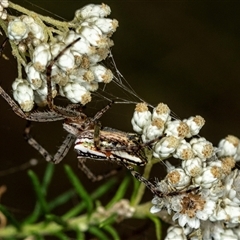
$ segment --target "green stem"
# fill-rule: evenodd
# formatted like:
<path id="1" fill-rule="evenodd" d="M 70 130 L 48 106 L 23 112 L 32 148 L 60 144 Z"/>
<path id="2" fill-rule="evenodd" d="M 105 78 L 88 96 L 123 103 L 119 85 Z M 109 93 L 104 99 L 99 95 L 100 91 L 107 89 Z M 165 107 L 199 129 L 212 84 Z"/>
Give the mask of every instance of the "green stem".
<path id="1" fill-rule="evenodd" d="M 148 160 L 148 162 L 145 167 L 144 170 L 143 177 L 147 179 L 149 179 L 150 174 L 153 164 L 151 160 L 152 158 L 152 154 L 151 152 L 146 150 L 145 153 L 146 156 Z M 135 198 L 132 202 L 132 206 L 134 207 L 138 205 L 140 203 L 145 192 L 146 185 L 142 183 L 143 184 L 140 184 L 137 194 Z"/>
<path id="2" fill-rule="evenodd" d="M 72 25 L 67 22 L 59 21 L 49 17 L 41 15 L 42 14 L 37 14 L 34 12 L 24 8 L 18 5 L 13 3 L 14 2 L 9 2 L 9 8 L 10 8 L 14 9 L 18 11 L 34 18 L 35 19 L 39 18 L 43 21 L 57 27 L 61 27 L 66 30 L 65 31 Z"/>

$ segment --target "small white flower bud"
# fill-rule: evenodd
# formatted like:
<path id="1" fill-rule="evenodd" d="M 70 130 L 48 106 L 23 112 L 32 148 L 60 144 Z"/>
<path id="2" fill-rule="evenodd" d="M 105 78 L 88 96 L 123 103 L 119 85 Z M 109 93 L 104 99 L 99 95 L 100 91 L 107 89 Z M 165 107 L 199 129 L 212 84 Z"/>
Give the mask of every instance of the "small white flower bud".
<path id="1" fill-rule="evenodd" d="M 162 136 L 164 129 L 164 122 L 160 119 L 153 119 L 150 124 L 144 127 L 142 137 L 143 142 L 147 142 L 148 141 L 153 140 L 161 136 Z"/>
<path id="2" fill-rule="evenodd" d="M 104 51 L 99 51 L 96 53 L 88 56 L 89 61 L 91 65 L 97 64 L 98 63 L 105 59 L 108 55 L 109 51 L 109 48 L 101 48 L 103 49 L 100 49 Z"/>
<path id="3" fill-rule="evenodd" d="M 232 135 L 228 135 L 225 139 L 223 139 L 219 142 L 217 154 L 219 156 L 235 156 L 233 155 L 237 154 L 237 150 L 240 142 L 238 138 Z"/>
<path id="4" fill-rule="evenodd" d="M 221 157 L 220 159 L 222 164 L 221 167 L 224 174 L 229 175 L 232 169 L 235 167 L 236 161 L 234 158 L 235 157 L 228 156 L 230 157 Z M 215 162 L 214 160 L 213 164 Z"/>
<path id="5" fill-rule="evenodd" d="M 31 62 L 27 64 L 25 68 L 25 71 L 27 75 L 27 80 L 28 80 L 30 84 L 32 89 L 35 90 L 41 87 L 42 83 L 41 77 L 39 72 L 37 71 L 36 70 L 33 66 L 32 62 Z"/>
<path id="6" fill-rule="evenodd" d="M 89 42 L 89 41 L 84 38 L 79 34 L 78 34 L 73 31 L 69 31 L 69 32 L 66 37 L 62 40 L 66 45 L 70 44 L 75 40 L 80 37 L 79 41 L 78 41 L 71 46 L 71 52 L 75 55 L 77 54 L 75 53 L 82 55 L 89 55 L 94 54 L 96 50 L 95 47 L 91 46 Z"/>
<path id="7" fill-rule="evenodd" d="M 195 177 L 201 174 L 202 170 L 202 160 L 200 158 L 196 157 L 197 158 L 194 158 L 182 161 L 182 167 L 189 176 L 194 177 Z"/>
<path id="8" fill-rule="evenodd" d="M 153 109 L 153 112 L 152 117 L 155 118 L 159 118 L 163 120 L 165 122 L 169 121 L 171 120 L 170 113 L 171 111 L 167 105 L 163 103 L 159 103 L 158 106 Z"/>
<path id="9" fill-rule="evenodd" d="M 27 23 L 25 24 L 30 25 L 32 23 L 34 23 L 34 19 L 32 17 L 25 15 L 23 15 L 20 17 L 22 22 Z"/>
<path id="10" fill-rule="evenodd" d="M 198 116 L 188 118 L 188 119 L 183 120 L 183 122 L 185 122 L 189 127 L 190 131 L 188 135 L 185 137 L 189 137 L 188 138 L 198 134 L 205 123 L 204 117 L 203 119 L 201 116 L 197 115 Z"/>
<path id="11" fill-rule="evenodd" d="M 235 230 L 234 232 L 235 228 L 234 230 L 230 229 L 222 228 L 221 231 L 218 231 L 219 237 L 214 237 L 214 239 L 223 239 L 234 240 L 238 240 L 239 238 L 239 236 Z M 237 230 L 239 231 L 238 227 Z M 239 212 L 239 211 L 240 210 L 236 211 Z M 238 223 L 237 220 L 236 223 Z"/>
<path id="12" fill-rule="evenodd" d="M 222 169 L 216 166 L 209 166 L 205 168 L 204 167 L 202 174 L 198 176 L 193 179 L 193 182 L 200 186 L 204 188 L 210 188 L 215 184 L 218 182 L 222 175 Z"/>
<path id="13" fill-rule="evenodd" d="M 239 223 L 240 209 L 239 205 L 233 203 L 230 199 L 226 198 L 222 200 L 221 205 L 219 205 L 217 209 L 216 207 L 214 213 L 210 218 L 210 220 L 217 221 L 227 221 L 233 223 Z M 230 238 L 225 238 L 228 239 Z M 224 237 L 223 239 L 225 239 Z M 222 206 L 224 207 L 221 207 Z"/>
<path id="14" fill-rule="evenodd" d="M 80 9 L 75 12 L 75 18 L 79 20 L 80 20 L 92 17 L 98 17 L 102 18 L 109 15 L 111 12 L 111 10 L 109 6 L 105 4 L 98 5 L 94 4 L 89 4 Z"/>
<path id="15" fill-rule="evenodd" d="M 173 157 L 178 158 L 184 160 L 188 160 L 193 158 L 194 157 L 194 153 L 190 144 L 191 143 L 186 142 L 186 141 L 184 138 L 180 143 L 176 150 L 176 151 L 173 155 Z"/>
<path id="16" fill-rule="evenodd" d="M 231 225 L 228 220 L 227 222 L 226 220 L 226 227 L 223 227 L 220 221 L 219 223 L 218 220 L 211 217 L 211 220 L 212 222 L 207 221 L 205 225 L 204 223 L 204 231 L 208 232 L 207 233 L 207 238 L 210 239 L 208 238 L 223 240 L 238 240 L 239 238 L 236 233 L 235 229 L 239 229 L 232 226 L 228 226 Z M 228 229 L 228 227 L 233 227 L 234 231 L 234 233 L 232 229 Z M 238 225 L 234 226 L 237 227 L 237 226 Z M 206 227 L 206 231 L 205 229 Z"/>
<path id="17" fill-rule="evenodd" d="M 195 154 L 196 155 L 203 160 L 212 157 L 215 153 L 214 148 L 211 142 L 208 141 L 204 138 L 193 138 L 190 142 L 190 143 L 192 146 L 193 151 Z"/>
<path id="18" fill-rule="evenodd" d="M 154 145 L 154 149 L 153 156 L 161 159 L 169 157 L 176 149 L 178 147 L 180 140 L 177 138 L 173 136 L 166 136 L 168 137 L 164 137 L 158 142 Z"/>
<path id="19" fill-rule="evenodd" d="M 42 41 L 44 40 L 44 36 L 43 29 L 40 25 L 38 25 L 32 17 L 26 15 L 22 15 L 21 18 L 22 21 L 27 24 L 28 27 L 30 32 L 31 32 L 32 36 L 30 37 L 35 38 Z"/>
<path id="20" fill-rule="evenodd" d="M 47 105 L 47 98 L 48 92 L 46 80 L 42 81 L 42 84 L 40 88 L 36 89 L 34 93 L 35 97 L 35 101 L 38 106 L 43 107 Z M 55 84 L 52 83 L 52 97 L 55 98 L 57 94 L 57 92 Z"/>
<path id="21" fill-rule="evenodd" d="M 91 101 L 90 93 L 82 86 L 80 84 L 76 83 L 68 83 L 64 86 L 60 87 L 59 91 L 61 95 L 69 99 L 71 102 L 76 103 L 86 104 L 86 103 Z"/>
<path id="22" fill-rule="evenodd" d="M 32 46 L 36 47 L 42 43 L 41 40 L 38 39 L 34 37 L 31 42 L 32 44 Z"/>
<path id="23" fill-rule="evenodd" d="M 51 58 L 51 52 L 50 54 L 49 44 L 43 43 L 39 45 L 34 49 L 33 55 L 33 59 L 32 60 L 34 68 L 38 71 L 41 72 L 45 70 L 47 65 Z"/>
<path id="24" fill-rule="evenodd" d="M 34 91 L 34 100 L 37 105 L 37 106 L 42 107 L 43 107 L 47 106 L 48 102 L 47 104 L 47 97 L 46 95 L 42 95 L 41 90 L 38 90 Z"/>
<path id="25" fill-rule="evenodd" d="M 92 45 L 96 47 L 103 48 L 107 46 L 108 46 L 108 41 L 106 37 L 104 36 L 100 30 L 96 28 L 90 27 L 84 26 L 86 27 L 82 27 L 77 30 L 76 31 Z"/>
<path id="26" fill-rule="evenodd" d="M 215 167 L 213 166 L 219 167 L 222 171 L 222 177 L 228 176 L 226 177 L 228 177 L 231 172 L 232 169 L 235 165 L 235 161 L 233 157 L 222 157 L 220 160 L 216 159 L 215 160 L 208 163 L 208 166 Z M 225 184 L 225 189 L 228 190 L 227 185 L 228 184 Z M 225 181 L 226 183 L 226 178 L 225 177 Z M 239 202 L 240 204 L 240 200 L 239 198 Z M 233 179 L 230 180 L 233 181 Z"/>
<path id="27" fill-rule="evenodd" d="M 90 82 L 82 82 L 80 85 L 82 86 L 87 90 L 91 92 L 97 91 L 98 89 L 98 85 L 99 87 L 98 82 L 92 81 Z"/>
<path id="28" fill-rule="evenodd" d="M 94 79 L 94 75 L 92 71 L 91 70 L 87 70 L 81 68 L 77 69 L 77 71 L 75 77 L 75 82 L 79 83 L 83 83 L 81 82 L 85 83 L 85 82 L 89 83 L 93 81 Z M 72 74 L 71 76 L 71 80 L 73 78 Z"/>
<path id="29" fill-rule="evenodd" d="M 0 17 L 2 20 L 6 20 L 8 15 L 7 11 L 5 10 L 7 9 L 2 9 L 4 10 L 0 11 Z"/>
<path id="30" fill-rule="evenodd" d="M 15 80 L 12 85 L 14 99 L 18 102 L 20 106 L 23 111 L 27 112 L 31 111 L 34 105 L 34 97 L 32 88 L 29 85 L 28 81 L 21 79 L 15 79 Z"/>
<path id="31" fill-rule="evenodd" d="M 186 174 L 183 169 L 179 168 L 176 168 L 167 174 L 166 178 L 169 184 L 174 187 L 178 190 L 184 189 L 184 188 L 190 184 L 191 178 L 190 176 L 186 175 Z"/>
<path id="32" fill-rule="evenodd" d="M 142 133 L 144 127 L 150 124 L 151 120 L 151 112 L 149 111 L 146 103 L 138 103 L 136 106 L 133 116 L 132 120 L 131 121 L 133 128 L 134 131 L 138 133 Z"/>
<path id="33" fill-rule="evenodd" d="M 1 0 L 0 3 L 0 5 L 4 8 L 8 8 L 9 4 L 9 1 L 7 0 Z"/>
<path id="34" fill-rule="evenodd" d="M 176 120 L 172 121 L 168 121 L 166 124 L 165 134 L 168 136 L 175 136 L 179 138 L 184 138 L 188 135 L 190 131 L 188 125 L 180 120 Z"/>
<path id="35" fill-rule="evenodd" d="M 10 40 L 20 41 L 28 37 L 29 29 L 26 23 L 25 23 L 18 18 L 13 19 L 15 20 L 9 22 L 8 27 L 8 36 Z"/>
<path id="36" fill-rule="evenodd" d="M 186 236 L 184 232 L 182 227 L 176 226 L 172 226 L 168 228 L 167 235 L 166 234 L 165 240 L 186 240 Z"/>
<path id="37" fill-rule="evenodd" d="M 84 23 L 89 23 L 89 26 L 95 26 L 102 31 L 102 33 L 106 34 L 107 35 L 111 35 L 114 31 L 115 33 L 117 26 L 118 28 L 118 21 L 114 19 L 104 18 L 93 17 L 91 18 L 86 19 L 86 22 L 84 22 L 80 25 L 85 26 L 86 24 Z"/>
<path id="38" fill-rule="evenodd" d="M 98 82 L 109 83 L 113 78 L 113 74 L 111 70 L 106 68 L 103 66 L 99 64 L 93 66 L 91 66 L 90 69 L 93 73 L 94 75 L 94 80 Z"/>
<path id="39" fill-rule="evenodd" d="M 24 42 L 20 42 L 18 45 L 18 48 L 19 52 L 24 53 L 25 54 L 27 50 L 27 46 Z"/>
<path id="40" fill-rule="evenodd" d="M 225 186 L 224 192 L 224 196 L 229 199 L 235 204 L 240 205 L 240 191 L 239 187 L 240 183 L 240 173 L 238 169 L 234 169 L 236 170 L 232 171 L 228 174 L 224 180 L 224 188 Z"/>
<path id="41" fill-rule="evenodd" d="M 0 17 L 2 20 L 6 20 L 7 18 L 7 12 L 4 8 L 1 12 L 0 10 Z"/>
<path id="42" fill-rule="evenodd" d="M 72 70 L 75 66 L 75 60 L 74 56 L 70 51 L 70 49 L 67 49 L 67 50 L 63 52 L 59 58 L 57 59 L 56 64 L 58 67 L 64 71 L 68 71 Z M 56 57 L 62 49 L 63 50 L 66 46 L 66 45 L 61 43 L 57 43 L 51 46 L 51 53 L 53 57 Z"/>

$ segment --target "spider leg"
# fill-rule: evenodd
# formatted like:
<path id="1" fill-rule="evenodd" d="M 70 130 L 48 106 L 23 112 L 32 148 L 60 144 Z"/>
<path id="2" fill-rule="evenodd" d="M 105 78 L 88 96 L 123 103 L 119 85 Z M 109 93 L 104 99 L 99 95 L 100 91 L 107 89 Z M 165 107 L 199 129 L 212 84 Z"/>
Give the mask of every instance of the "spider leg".
<path id="1" fill-rule="evenodd" d="M 130 146 L 129 149 L 130 150 L 137 152 L 144 148 L 149 146 L 157 141 L 158 141 L 163 137 L 161 136 L 159 137 L 158 137 L 152 140 L 145 142 L 146 143 L 141 143 L 136 146 Z"/>
<path id="2" fill-rule="evenodd" d="M 52 68 L 56 61 L 61 57 L 63 53 L 77 42 L 80 40 L 80 37 L 78 38 L 68 45 L 61 51 L 58 54 L 54 59 L 50 61 L 46 69 L 47 88 L 48 92 L 47 97 L 48 106 L 50 110 L 55 111 L 61 113 L 61 108 L 58 107 L 54 105 L 54 104 L 52 96 L 52 87 L 51 80 Z"/>
<path id="3" fill-rule="evenodd" d="M 101 125 L 100 127 L 100 122 L 95 122 L 94 129 L 94 144 L 97 150 L 101 149 L 100 148 L 100 131 Z"/>
<path id="4" fill-rule="evenodd" d="M 0 94 L 6 101 L 10 106 L 15 113 L 16 114 L 20 117 L 27 120 L 32 121 L 41 122 L 45 122 L 62 120 L 65 119 L 60 115 L 54 112 L 36 112 L 26 113 L 22 111 L 20 107 L 16 104 L 16 102 L 12 100 L 12 99 L 4 90 L 0 85 Z"/>
<path id="5" fill-rule="evenodd" d="M 108 103 L 104 108 L 97 112 L 93 118 L 93 121 L 95 121 L 101 118 L 103 114 L 109 110 L 114 102 L 113 100 L 112 102 Z"/>
<path id="6" fill-rule="evenodd" d="M 165 193 L 162 192 L 157 189 L 157 187 L 148 180 L 145 178 L 140 174 L 134 170 L 134 168 L 125 162 L 121 162 L 121 164 L 125 166 L 137 180 L 143 183 L 152 193 L 160 198 L 169 197 L 177 196 L 178 195 L 183 194 L 187 194 L 192 192 L 196 192 L 198 191 L 200 187 L 199 186 L 189 189 L 182 191 L 176 191 Z"/>
<path id="7" fill-rule="evenodd" d="M 146 186 L 153 194 L 159 196 L 157 197 L 162 198 L 164 194 L 159 191 L 157 189 L 154 184 L 153 184 L 148 180 L 141 175 L 141 174 L 134 170 L 134 168 L 130 165 L 125 162 L 121 162 L 121 164 L 127 168 L 135 178 Z"/>
<path id="8" fill-rule="evenodd" d="M 53 156 L 35 140 L 30 134 L 30 123 L 28 123 L 26 127 L 24 132 L 24 136 L 27 142 L 34 148 L 43 156 L 46 161 L 55 163 L 56 164 L 58 163 L 65 157 L 69 150 L 75 140 L 75 136 L 68 134 L 60 147 L 54 156 Z"/>
<path id="9" fill-rule="evenodd" d="M 109 177 L 114 175 L 118 173 L 119 170 L 121 170 L 121 166 L 116 169 L 114 169 L 106 173 L 98 175 L 96 175 L 84 164 L 86 163 L 84 163 L 87 158 L 78 158 L 78 168 L 81 169 L 82 172 L 93 182 L 101 181 L 102 180 Z"/>
<path id="10" fill-rule="evenodd" d="M 94 144 L 97 150 L 101 149 L 100 148 L 100 137 L 101 123 L 98 121 L 97 121 L 106 111 L 110 109 L 113 103 L 114 102 L 110 102 L 109 104 L 105 106 L 102 110 L 98 111 L 93 118 L 94 126 Z"/>

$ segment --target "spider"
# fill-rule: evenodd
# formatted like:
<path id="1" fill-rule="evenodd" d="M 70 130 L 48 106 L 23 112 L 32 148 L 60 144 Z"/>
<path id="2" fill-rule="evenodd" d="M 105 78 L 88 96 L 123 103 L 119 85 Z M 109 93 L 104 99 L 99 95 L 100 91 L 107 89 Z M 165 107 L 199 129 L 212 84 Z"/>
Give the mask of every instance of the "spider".
<path id="1" fill-rule="evenodd" d="M 154 140 L 145 144 L 141 143 L 140 138 L 137 134 L 122 132 L 116 129 L 106 128 L 101 129 L 99 119 L 111 106 L 113 102 L 110 103 L 91 118 L 87 116 L 81 111 L 79 111 L 79 104 L 71 104 L 64 108 L 54 104 L 52 96 L 51 79 L 52 67 L 58 59 L 63 53 L 81 38 L 78 38 L 63 49 L 54 59 L 50 61 L 46 68 L 46 75 L 48 92 L 47 96 L 47 100 L 49 111 L 43 112 L 33 112 L 25 113 L 9 95 L 4 90 L 0 85 L 0 94 L 7 102 L 15 113 L 19 116 L 29 121 L 25 129 L 24 134 L 25 138 L 29 144 L 39 152 L 48 162 L 59 163 L 64 158 L 75 141 L 75 149 L 77 153 L 79 161 L 79 168 L 93 181 L 98 181 L 106 177 L 108 177 L 116 173 L 114 170 L 105 175 L 95 176 L 87 167 L 83 162 L 87 159 L 98 159 L 112 161 L 124 166 L 129 169 L 133 176 L 145 184 L 153 192 L 155 188 L 154 185 L 144 178 L 129 165 L 136 165 L 143 166 L 148 162 L 143 151 L 144 147 L 149 146 Z M 43 122 L 58 121 L 63 119 L 63 128 L 69 133 L 53 157 L 30 135 L 30 122 Z M 5 39 L 1 49 L 1 54 L 4 45 L 7 43 Z"/>
<path id="2" fill-rule="evenodd" d="M 55 63 L 62 54 L 81 38 L 78 38 L 63 49 L 54 59 L 50 61 L 46 68 L 47 90 L 48 88 L 47 100 L 49 111 L 43 112 L 33 112 L 25 113 L 16 103 L 4 90 L 0 85 L 0 94 L 7 102 L 15 113 L 19 116 L 29 121 L 29 123 L 34 121 L 39 122 L 46 122 L 63 120 L 63 127 L 68 133 L 65 139 L 54 156 L 50 155 L 30 134 L 30 124 L 28 124 L 25 130 L 25 138 L 29 144 L 39 152 L 48 162 L 59 163 L 65 157 L 73 143 L 75 142 L 74 148 L 77 153 L 79 167 L 92 181 L 98 181 L 106 177 L 108 177 L 116 173 L 116 170 L 113 170 L 107 174 L 95 176 L 84 163 L 86 159 L 106 160 L 117 163 L 127 168 L 135 178 L 146 185 L 151 191 L 151 192 L 160 197 L 164 197 L 166 194 L 159 191 L 149 180 L 145 179 L 142 175 L 135 171 L 132 165 L 144 166 L 148 162 L 144 154 L 144 148 L 149 146 L 160 138 L 155 139 L 146 143 L 142 143 L 138 134 L 124 132 L 114 129 L 106 127 L 102 129 L 99 120 L 104 113 L 110 108 L 113 102 L 111 102 L 101 110 L 96 113 L 94 117 L 89 117 L 79 110 L 79 104 L 71 104 L 66 107 L 61 107 L 54 104 L 52 96 L 51 79 L 52 68 Z M 167 196 L 173 196 L 180 193 L 179 192 L 171 192 L 167 194 Z M 181 193 L 188 193 L 189 190 L 183 191 Z M 2 47 L 0 52 L 2 54 Z M 4 41 L 5 46 L 6 41 Z"/>

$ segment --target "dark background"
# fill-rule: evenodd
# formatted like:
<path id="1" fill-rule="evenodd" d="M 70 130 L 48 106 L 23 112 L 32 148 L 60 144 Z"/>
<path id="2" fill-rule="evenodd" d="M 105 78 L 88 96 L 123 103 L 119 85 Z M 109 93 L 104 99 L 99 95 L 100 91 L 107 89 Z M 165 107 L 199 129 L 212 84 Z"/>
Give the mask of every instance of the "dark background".
<path id="1" fill-rule="evenodd" d="M 113 54 L 118 68 L 137 93 L 145 100 L 153 105 L 164 102 L 181 118 L 199 114 L 205 118 L 206 124 L 200 134 L 216 145 L 220 139 L 229 134 L 240 136 L 239 122 L 240 116 L 239 94 L 240 90 L 239 80 L 240 50 L 240 1 L 122 1 L 104 1 L 112 9 L 111 18 L 117 19 L 120 25 L 113 37 L 114 43 Z M 1 154 L 0 171 L 7 169 L 25 162 L 32 158 L 42 158 L 22 138 L 25 121 L 16 116 L 3 99 L 0 99 L 0 148 Z M 3 203 L 17 210 L 20 216 L 30 212 L 34 203 L 34 197 L 29 180 L 25 172 L 17 172 L 0 178 L 0 185 L 5 184 L 8 189 L 2 199 Z M 52 154 L 60 143 L 65 135 L 60 123 L 42 123 L 33 125 L 34 135 Z M 69 20 L 73 18 L 75 10 L 89 3 L 102 3 L 97 1 L 37 1 L 31 0 L 31 3 Z M 102 125 L 113 127 L 126 131 L 132 131 L 130 122 L 134 106 L 115 106 L 101 119 Z M 7 62 L 1 60 L 0 68 L 1 84 L 7 92 L 11 94 L 11 84 L 16 76 L 14 59 Z M 52 195 L 60 193 L 69 186 L 61 165 L 59 163 L 52 189 Z M 26 1 L 14 1 L 25 7 L 46 15 L 49 14 Z M 63 162 L 76 166 L 76 159 L 73 150 Z M 34 168 L 40 176 L 45 169 L 44 163 Z M 79 171 L 79 177 L 88 185 L 93 185 Z M 88 109 L 89 113 L 93 115 L 103 106 Z"/>

